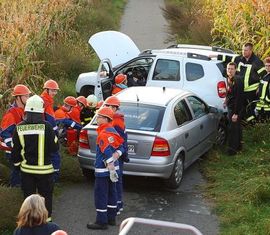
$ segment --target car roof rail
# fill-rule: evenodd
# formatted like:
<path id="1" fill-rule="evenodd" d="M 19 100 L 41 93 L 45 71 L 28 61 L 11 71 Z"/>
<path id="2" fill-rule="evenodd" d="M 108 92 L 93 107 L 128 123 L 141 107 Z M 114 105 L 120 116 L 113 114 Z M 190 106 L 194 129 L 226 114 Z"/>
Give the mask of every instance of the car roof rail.
<path id="1" fill-rule="evenodd" d="M 226 53 L 233 54 L 236 53 L 232 50 L 220 47 L 214 46 L 212 47 L 212 51 L 221 52 Z"/>
<path id="2" fill-rule="evenodd" d="M 187 54 L 187 58 L 191 58 L 203 60 L 207 60 L 208 61 L 212 59 L 207 56 L 195 53 L 190 53 L 189 51 Z"/>
<path id="3" fill-rule="evenodd" d="M 209 50 L 211 50 L 216 52 L 220 52 L 232 54 L 236 53 L 232 50 L 216 46 L 206 46 L 200 45 L 184 44 L 174 44 L 167 47 L 167 49 L 174 48 L 192 49 Z"/>

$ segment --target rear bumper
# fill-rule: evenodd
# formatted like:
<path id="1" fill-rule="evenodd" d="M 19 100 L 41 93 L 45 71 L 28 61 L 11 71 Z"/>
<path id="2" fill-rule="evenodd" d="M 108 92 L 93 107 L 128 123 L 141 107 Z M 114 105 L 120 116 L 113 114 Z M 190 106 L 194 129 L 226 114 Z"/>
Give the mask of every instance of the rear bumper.
<path id="1" fill-rule="evenodd" d="M 140 159 L 130 158 L 130 162 L 124 164 L 124 175 L 141 176 L 147 176 L 168 179 L 170 176 L 174 166 L 173 162 L 170 161 L 171 157 L 151 157 L 148 159 Z M 78 157 L 79 163 L 81 168 L 84 168 L 94 170 L 94 166 L 95 158 L 91 156 L 87 156 L 83 154 L 79 150 Z"/>

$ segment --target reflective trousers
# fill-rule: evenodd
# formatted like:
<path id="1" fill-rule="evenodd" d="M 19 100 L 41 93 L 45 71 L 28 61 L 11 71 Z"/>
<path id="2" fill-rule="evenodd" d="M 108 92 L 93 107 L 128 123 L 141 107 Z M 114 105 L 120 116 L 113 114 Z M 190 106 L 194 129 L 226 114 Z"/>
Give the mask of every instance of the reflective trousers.
<path id="1" fill-rule="evenodd" d="M 114 220 L 116 216 L 117 210 L 117 201 L 116 184 L 111 181 L 109 177 L 96 177 L 95 180 L 94 194 L 96 211 L 97 215 L 96 216 L 96 223 L 101 224 L 107 224 L 109 219 L 110 220 Z"/>

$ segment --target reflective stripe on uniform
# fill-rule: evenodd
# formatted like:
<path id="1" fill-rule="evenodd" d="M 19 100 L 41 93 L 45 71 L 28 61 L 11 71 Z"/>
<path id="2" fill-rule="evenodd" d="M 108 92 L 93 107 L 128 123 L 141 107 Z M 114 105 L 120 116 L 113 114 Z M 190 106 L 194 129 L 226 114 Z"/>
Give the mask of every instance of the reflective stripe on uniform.
<path id="1" fill-rule="evenodd" d="M 107 205 L 108 208 L 117 208 L 117 205 Z"/>
<path id="2" fill-rule="evenodd" d="M 12 138 L 6 138 L 5 140 L 4 138 L 4 141 L 7 145 L 7 143 L 12 141 Z"/>
<path id="3" fill-rule="evenodd" d="M 110 171 L 108 169 L 108 168 L 95 168 L 95 172 L 98 173 L 102 173 Z M 115 166 L 115 170 L 119 170 L 119 166 Z"/>
<path id="4" fill-rule="evenodd" d="M 97 212 L 107 212 L 107 209 L 96 209 Z"/>
<path id="5" fill-rule="evenodd" d="M 20 170 L 21 168 L 21 171 L 26 173 L 33 174 L 49 174 L 54 172 L 54 171 L 53 167 L 52 169 L 44 170 L 40 170 L 28 169 L 24 168 L 21 164 Z"/>
<path id="6" fill-rule="evenodd" d="M 265 67 L 263 67 L 256 72 L 259 74 L 264 71 L 266 71 Z"/>

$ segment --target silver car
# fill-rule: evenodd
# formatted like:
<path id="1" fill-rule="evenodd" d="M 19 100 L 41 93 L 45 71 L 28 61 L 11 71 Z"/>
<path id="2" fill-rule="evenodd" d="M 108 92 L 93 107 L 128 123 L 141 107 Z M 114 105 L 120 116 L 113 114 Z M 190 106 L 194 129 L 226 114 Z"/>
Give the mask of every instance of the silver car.
<path id="1" fill-rule="evenodd" d="M 218 132 L 218 127 L 222 119 L 222 113 L 213 107 L 209 107 L 206 103 L 194 94 L 188 91 L 183 90 L 155 87 L 131 87 L 117 94 L 121 102 L 120 110 L 125 116 L 126 129 L 128 136 L 128 147 L 130 162 L 124 165 L 124 174 L 128 175 L 158 177 L 164 179 L 168 187 L 173 188 L 179 187 L 183 176 L 183 171 L 212 147 L 216 140 Z M 94 119 L 80 132 L 80 145 L 78 153 L 78 159 L 84 174 L 88 175 L 90 170 L 94 170 L 94 165 L 96 150 L 96 139 L 97 135 L 96 130 L 97 126 Z"/>

